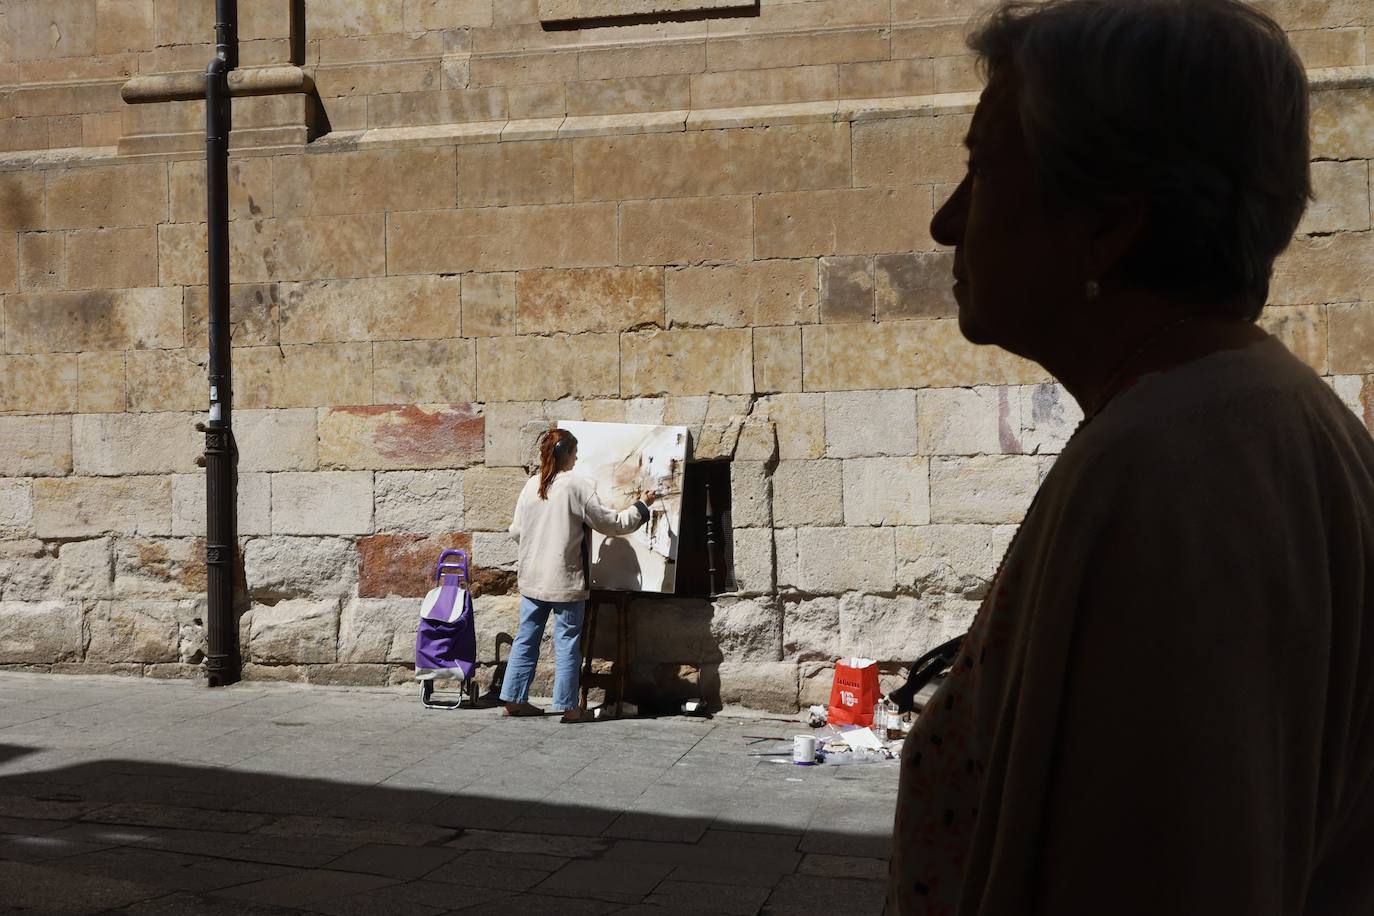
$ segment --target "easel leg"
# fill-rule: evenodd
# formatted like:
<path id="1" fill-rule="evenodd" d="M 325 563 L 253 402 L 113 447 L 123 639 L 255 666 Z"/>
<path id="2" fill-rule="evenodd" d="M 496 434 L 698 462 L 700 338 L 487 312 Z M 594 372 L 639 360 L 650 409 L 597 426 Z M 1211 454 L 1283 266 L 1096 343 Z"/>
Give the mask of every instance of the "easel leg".
<path id="1" fill-rule="evenodd" d="M 595 634 L 597 614 L 597 605 L 595 601 L 589 598 L 587 605 L 586 624 L 583 635 L 583 643 L 582 647 L 583 655 L 580 689 L 580 707 L 583 711 L 587 709 L 589 691 L 589 680 L 592 671 L 595 652 Z"/>
<path id="2" fill-rule="evenodd" d="M 628 648 L 627 644 L 628 630 L 628 594 L 618 593 L 616 610 L 617 623 L 616 658 L 615 664 L 616 700 L 616 717 L 621 718 L 628 685 Z"/>

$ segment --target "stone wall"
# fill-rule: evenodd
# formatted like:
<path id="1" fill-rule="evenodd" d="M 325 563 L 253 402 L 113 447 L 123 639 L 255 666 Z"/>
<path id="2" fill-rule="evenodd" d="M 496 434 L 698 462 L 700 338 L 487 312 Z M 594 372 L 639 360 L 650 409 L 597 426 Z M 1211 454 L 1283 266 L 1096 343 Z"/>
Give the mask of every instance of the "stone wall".
<path id="1" fill-rule="evenodd" d="M 1017 521 L 1079 416 L 1071 399 L 1036 366 L 961 341 L 947 287 L 950 255 L 928 237 L 930 215 L 962 173 L 960 142 L 976 97 L 977 76 L 959 41 L 971 6 L 956 0 L 805 0 L 751 4 L 492 0 L 308 0 L 293 23 L 289 3 L 241 0 L 243 66 L 299 64 L 318 92 L 236 101 L 236 125 L 250 138 L 231 163 L 234 356 L 245 610 L 241 625 L 246 676 L 366 685 L 406 682 L 425 567 L 447 545 L 471 548 L 479 567 L 479 646 L 488 665 L 515 624 L 514 549 L 505 532 L 534 430 L 555 418 L 682 424 L 691 427 L 696 459 L 731 461 L 736 591 L 713 600 L 647 599 L 636 608 L 637 677 L 644 689 L 784 710 L 825 698 L 837 654 L 872 654 L 894 678 L 905 662 L 966 627 Z M 0 203 L 0 665 L 59 671 L 196 677 L 203 653 L 204 485 L 194 424 L 205 405 L 205 241 L 198 102 L 124 104 L 119 90 L 130 79 L 203 67 L 208 4 L 189 0 L 8 0 L 0 20 Z M 1271 3 L 1313 69 L 1316 202 L 1279 267 L 1265 320 L 1374 427 L 1374 254 L 1367 163 L 1374 150 L 1374 74 L 1363 65 L 1374 3 Z"/>

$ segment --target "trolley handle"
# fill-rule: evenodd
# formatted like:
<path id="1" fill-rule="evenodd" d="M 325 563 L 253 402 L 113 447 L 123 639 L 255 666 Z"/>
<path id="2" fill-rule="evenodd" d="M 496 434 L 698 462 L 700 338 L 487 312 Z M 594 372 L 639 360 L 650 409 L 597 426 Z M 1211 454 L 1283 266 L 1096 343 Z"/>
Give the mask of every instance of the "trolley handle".
<path id="1" fill-rule="evenodd" d="M 442 583 L 444 576 L 458 576 L 461 584 L 469 581 L 469 558 L 466 551 L 459 549 L 446 549 L 441 553 L 435 568 L 435 580 Z M 449 561 L 449 557 L 457 557 L 455 561 Z"/>

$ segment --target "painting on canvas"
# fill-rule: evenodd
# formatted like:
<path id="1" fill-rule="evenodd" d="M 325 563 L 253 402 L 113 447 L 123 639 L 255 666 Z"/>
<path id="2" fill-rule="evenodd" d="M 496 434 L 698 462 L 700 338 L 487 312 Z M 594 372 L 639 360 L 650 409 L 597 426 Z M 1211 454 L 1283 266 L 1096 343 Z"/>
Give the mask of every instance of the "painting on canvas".
<path id="1" fill-rule="evenodd" d="M 643 490 L 651 489 L 658 493 L 648 523 L 627 536 L 609 538 L 593 531 L 590 545 L 591 589 L 672 593 L 675 589 L 676 567 L 681 515 L 683 474 L 686 461 L 687 431 L 685 427 L 592 422 L 562 421 L 557 426 L 570 431 L 578 440 L 578 458 L 575 473 L 593 479 L 602 502 L 619 511 L 632 505 Z"/>

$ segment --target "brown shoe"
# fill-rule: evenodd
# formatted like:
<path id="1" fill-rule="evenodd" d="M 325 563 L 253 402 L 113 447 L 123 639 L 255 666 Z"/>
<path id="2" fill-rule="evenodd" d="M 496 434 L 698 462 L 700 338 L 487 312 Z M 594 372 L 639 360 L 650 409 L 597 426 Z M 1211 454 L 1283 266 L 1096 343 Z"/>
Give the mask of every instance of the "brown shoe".
<path id="1" fill-rule="evenodd" d="M 544 710 L 527 702 L 519 703 L 513 703 L 509 702 L 504 704 L 503 715 L 510 717 L 535 717 L 544 715 Z"/>
<path id="2" fill-rule="evenodd" d="M 573 724 L 583 721 L 585 716 L 585 711 L 579 707 L 576 707 L 565 710 L 562 715 L 560 722 L 564 724 Z"/>

